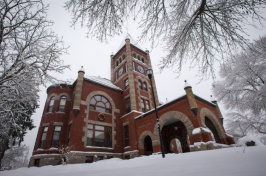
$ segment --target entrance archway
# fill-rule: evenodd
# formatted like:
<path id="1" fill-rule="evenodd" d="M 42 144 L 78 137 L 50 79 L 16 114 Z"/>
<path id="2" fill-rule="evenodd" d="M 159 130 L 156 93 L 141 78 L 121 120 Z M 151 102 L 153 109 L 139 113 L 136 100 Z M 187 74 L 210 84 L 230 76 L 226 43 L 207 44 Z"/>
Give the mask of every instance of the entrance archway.
<path id="1" fill-rule="evenodd" d="M 210 129 L 213 134 L 213 135 L 215 139 L 216 143 L 221 143 L 221 141 L 219 137 L 219 135 L 214 125 L 210 119 L 206 116 L 205 117 L 205 121 L 206 127 Z"/>
<path id="2" fill-rule="evenodd" d="M 152 140 L 150 136 L 147 135 L 144 139 L 144 147 L 145 155 L 151 155 L 153 152 Z"/>
<path id="3" fill-rule="evenodd" d="M 171 119 L 166 122 L 162 128 L 162 136 L 164 147 L 165 153 L 176 153 L 180 153 L 180 151 L 187 152 L 189 152 L 189 149 L 187 141 L 187 131 L 185 125 L 178 119 Z M 181 147 L 179 150 L 179 152 L 178 151 L 177 145 L 175 143 L 177 138 L 178 141 L 180 141 Z M 176 145 L 176 147 L 174 146 Z"/>

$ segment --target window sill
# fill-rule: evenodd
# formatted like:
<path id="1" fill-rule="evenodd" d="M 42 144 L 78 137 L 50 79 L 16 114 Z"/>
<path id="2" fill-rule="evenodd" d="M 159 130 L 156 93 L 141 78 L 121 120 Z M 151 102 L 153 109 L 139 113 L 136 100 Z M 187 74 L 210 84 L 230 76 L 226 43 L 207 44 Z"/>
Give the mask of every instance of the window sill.
<path id="1" fill-rule="evenodd" d="M 61 114 L 65 114 L 65 112 L 55 112 Z"/>
<path id="2" fill-rule="evenodd" d="M 113 148 L 106 147 L 102 147 L 92 146 L 86 146 L 85 148 L 98 149 L 104 149 L 113 150 Z"/>
<path id="3" fill-rule="evenodd" d="M 124 147 L 124 149 L 128 149 L 132 147 L 131 146 L 128 146 Z"/>

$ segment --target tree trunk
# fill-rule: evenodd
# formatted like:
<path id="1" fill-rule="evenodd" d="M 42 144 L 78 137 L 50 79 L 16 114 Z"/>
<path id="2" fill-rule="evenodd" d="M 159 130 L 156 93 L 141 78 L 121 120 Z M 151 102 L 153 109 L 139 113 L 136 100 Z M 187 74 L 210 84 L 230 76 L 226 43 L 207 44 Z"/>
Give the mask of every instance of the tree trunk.
<path id="1" fill-rule="evenodd" d="M 8 132 L 8 136 L 3 139 L 3 142 L 0 147 L 0 170 L 2 166 L 2 160 L 4 156 L 4 154 L 7 148 L 8 148 L 9 140 L 10 135 L 11 137 L 12 131 L 12 127 L 11 127 Z"/>

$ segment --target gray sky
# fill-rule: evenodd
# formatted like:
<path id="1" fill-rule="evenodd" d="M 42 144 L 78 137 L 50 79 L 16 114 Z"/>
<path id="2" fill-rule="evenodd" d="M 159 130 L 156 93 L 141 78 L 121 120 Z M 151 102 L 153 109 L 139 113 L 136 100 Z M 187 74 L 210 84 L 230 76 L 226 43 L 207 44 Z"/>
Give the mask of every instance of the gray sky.
<path id="1" fill-rule="evenodd" d="M 116 53 L 127 32 L 137 41 L 140 31 L 137 27 L 138 24 L 128 23 L 124 30 L 124 33 L 109 40 L 109 43 L 102 43 L 93 38 L 86 38 L 86 28 L 82 28 L 79 26 L 71 27 L 71 16 L 63 7 L 65 1 L 53 0 L 44 0 L 44 3 L 51 4 L 48 13 L 48 18 L 55 22 L 53 29 L 55 33 L 62 37 L 65 42 L 65 45 L 70 47 L 68 51 L 69 55 L 63 55 L 62 58 L 66 64 L 71 65 L 71 70 L 65 70 L 64 75 L 58 75 L 58 78 L 65 80 L 70 79 L 76 79 L 78 70 L 82 66 L 84 67 L 86 75 L 99 76 L 110 79 L 110 56 L 112 53 Z M 189 84 L 192 85 L 193 92 L 204 99 L 209 100 L 212 93 L 211 91 L 212 79 L 201 81 L 199 77 L 197 77 L 197 68 L 189 69 L 188 62 L 184 67 L 181 74 L 177 79 L 173 69 L 169 69 L 159 73 L 158 65 L 161 58 L 166 54 L 160 44 L 151 50 L 151 43 L 147 41 L 139 44 L 142 48 L 150 50 L 151 59 L 154 72 L 157 89 L 159 97 L 159 101 L 164 102 L 168 99 L 168 101 L 173 99 L 185 93 L 184 88 L 184 80 L 188 80 Z M 34 146 L 46 98 L 46 88 L 42 86 L 40 94 L 40 105 L 33 117 L 35 128 L 27 133 L 25 137 L 24 143 L 30 147 L 30 156 Z M 250 39 L 257 39 L 258 37 L 266 34 L 266 30 L 260 29 L 248 28 L 246 32 L 250 35 Z M 226 111 L 220 102 L 221 109 L 224 116 Z M 266 11 L 264 10 L 263 16 L 266 18 Z"/>

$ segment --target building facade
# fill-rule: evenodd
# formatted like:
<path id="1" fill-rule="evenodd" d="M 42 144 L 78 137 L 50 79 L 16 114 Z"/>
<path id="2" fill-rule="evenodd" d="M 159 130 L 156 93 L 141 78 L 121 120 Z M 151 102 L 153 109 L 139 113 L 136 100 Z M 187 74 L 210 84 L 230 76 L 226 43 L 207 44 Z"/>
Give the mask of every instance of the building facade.
<path id="1" fill-rule="evenodd" d="M 151 83 L 147 75 L 146 70 L 152 68 L 149 51 L 143 51 L 129 35 L 128 35 L 117 53 L 111 56 L 110 61 L 111 79 L 90 76 L 86 76 L 83 67 L 78 72 L 77 80 L 72 84 L 51 85 L 47 90 L 47 98 L 32 156 L 30 160 L 29 166 L 33 166 L 54 165 L 61 164 L 64 160 L 69 163 L 87 163 L 110 158 L 116 157 L 124 159 L 128 159 L 142 155 L 148 155 L 161 152 L 159 136 L 154 107 Z M 202 150 L 211 149 L 234 143 L 233 139 L 225 133 L 222 122 L 223 118 L 216 101 L 211 102 L 203 99 L 193 94 L 192 87 L 187 83 L 185 83 L 184 90 L 184 95 L 160 106 L 159 102 L 154 77 L 152 77 L 153 87 L 165 153 L 172 153 L 189 152 L 197 150 Z"/>

